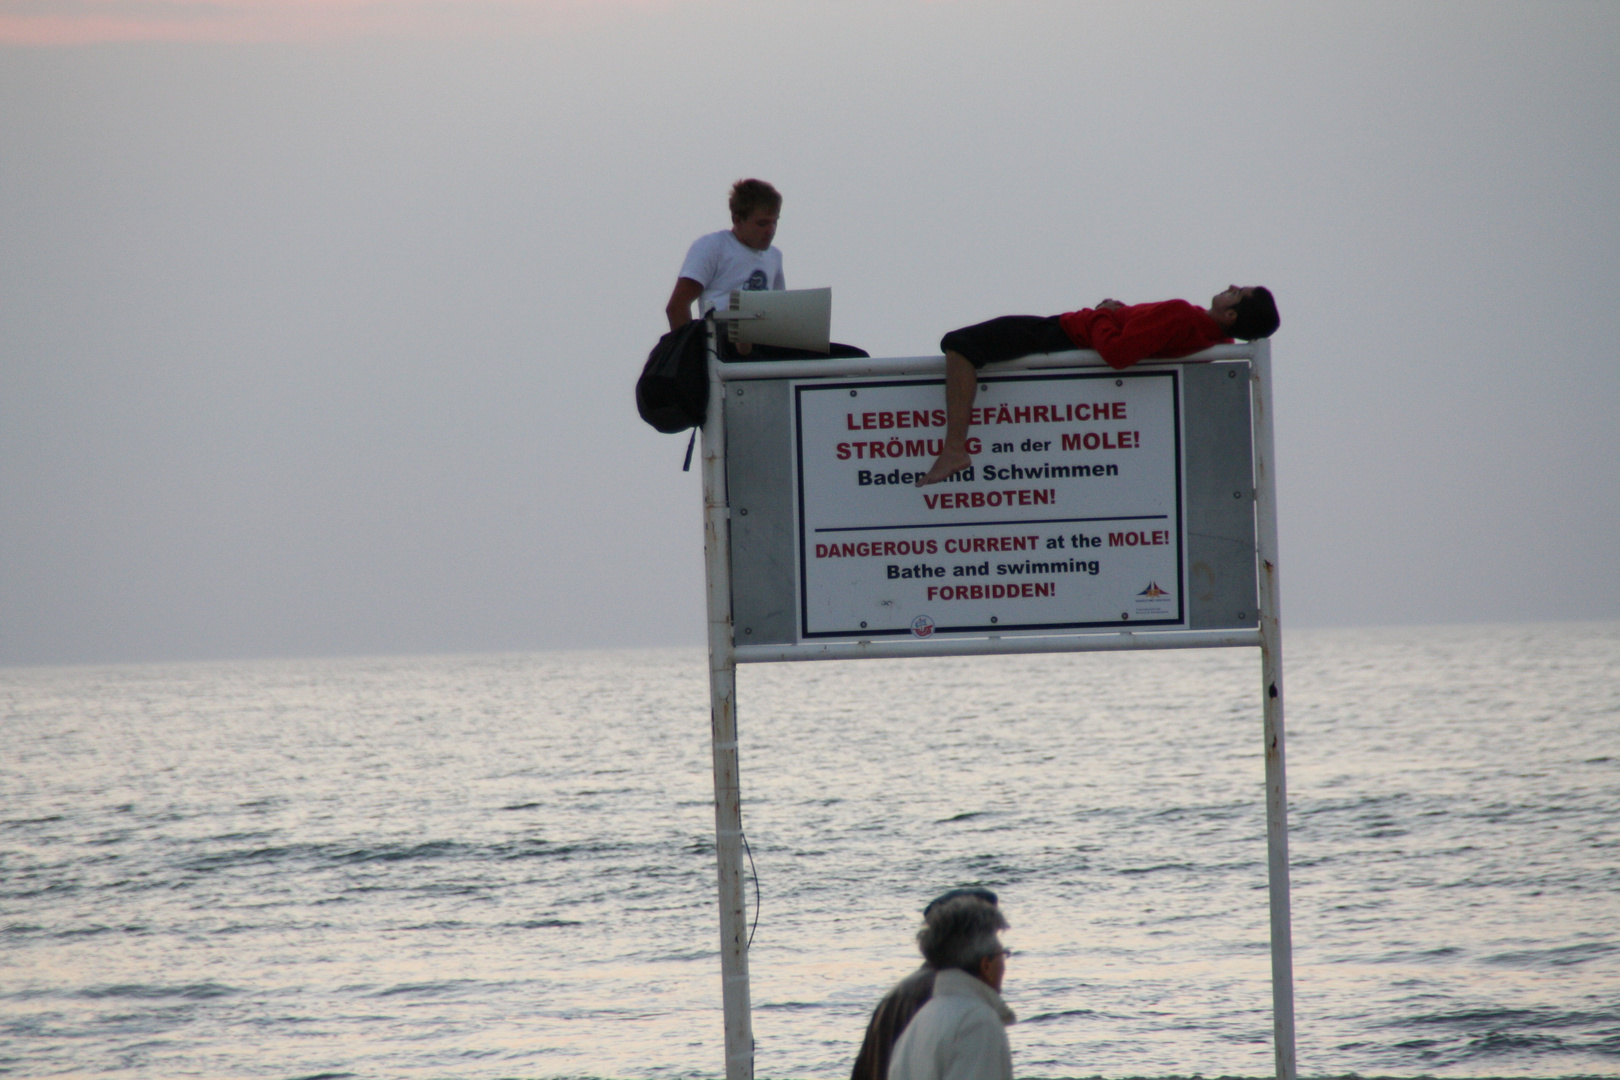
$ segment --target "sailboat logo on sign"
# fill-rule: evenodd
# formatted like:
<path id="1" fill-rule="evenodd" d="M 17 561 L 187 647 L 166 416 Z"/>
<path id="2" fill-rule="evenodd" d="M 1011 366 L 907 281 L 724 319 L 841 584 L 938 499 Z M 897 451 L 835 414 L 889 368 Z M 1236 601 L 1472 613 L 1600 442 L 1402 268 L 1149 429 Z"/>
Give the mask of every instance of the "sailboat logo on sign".
<path id="1" fill-rule="evenodd" d="M 1146 587 L 1134 597 L 1136 617 L 1149 617 L 1164 616 L 1173 614 L 1171 605 L 1165 600 L 1172 595 L 1169 591 L 1162 589 L 1156 581 L 1150 580 Z"/>
<path id="2" fill-rule="evenodd" d="M 918 615 L 911 622 L 910 626 L 914 635 L 919 638 L 926 638 L 931 636 L 935 628 L 935 621 L 927 615 Z"/>

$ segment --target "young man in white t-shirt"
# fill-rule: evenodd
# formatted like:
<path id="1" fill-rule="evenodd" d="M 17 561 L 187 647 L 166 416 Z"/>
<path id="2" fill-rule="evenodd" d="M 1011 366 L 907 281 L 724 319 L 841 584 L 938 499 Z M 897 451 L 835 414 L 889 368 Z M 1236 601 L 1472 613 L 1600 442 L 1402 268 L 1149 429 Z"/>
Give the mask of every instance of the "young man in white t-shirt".
<path id="1" fill-rule="evenodd" d="M 729 195 L 732 229 L 704 235 L 691 245 L 665 311 L 672 331 L 693 320 L 692 301 L 701 300 L 699 315 L 726 303 L 732 290 L 785 290 L 781 251 L 772 246 L 783 198 L 773 186 L 755 178 L 737 181 Z"/>
<path id="2" fill-rule="evenodd" d="M 699 301 L 699 315 L 728 304 L 732 290 L 785 290 L 781 251 L 772 246 L 783 198 L 771 184 L 757 179 L 744 179 L 733 185 L 729 201 L 733 228 L 703 236 L 691 245 L 665 310 L 672 331 L 693 321 L 692 301 Z M 867 357 L 865 350 L 832 342 L 828 355 L 769 345 L 729 344 L 722 339 L 722 357 L 747 355 L 755 359 L 812 358 L 827 355 L 842 357 Z"/>

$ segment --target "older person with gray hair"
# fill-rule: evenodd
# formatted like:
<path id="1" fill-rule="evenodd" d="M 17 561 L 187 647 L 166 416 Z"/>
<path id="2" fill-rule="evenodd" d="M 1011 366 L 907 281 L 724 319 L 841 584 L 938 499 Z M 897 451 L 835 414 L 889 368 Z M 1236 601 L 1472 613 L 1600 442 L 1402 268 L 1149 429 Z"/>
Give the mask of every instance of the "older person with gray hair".
<path id="1" fill-rule="evenodd" d="M 918 935 L 918 944 L 928 964 L 937 970 L 932 996 L 906 1027 L 894 1048 L 886 1080 L 1012 1080 L 1010 1045 L 1004 1028 L 1016 1019 L 999 994 L 1009 951 L 1001 943 L 997 933 L 1009 926 L 998 907 L 974 895 L 956 897 L 937 908 Z"/>
<path id="2" fill-rule="evenodd" d="M 851 1080 L 886 1080 L 894 1045 L 912 1019 L 932 996 L 937 969 L 925 961 L 918 969 L 895 985 L 881 1000 L 873 1012 L 851 1073 Z M 970 886 L 950 889 L 933 900 L 922 910 L 925 924 L 949 902 L 963 896 L 976 896 L 993 905 L 997 903 L 997 894 L 983 887 Z"/>

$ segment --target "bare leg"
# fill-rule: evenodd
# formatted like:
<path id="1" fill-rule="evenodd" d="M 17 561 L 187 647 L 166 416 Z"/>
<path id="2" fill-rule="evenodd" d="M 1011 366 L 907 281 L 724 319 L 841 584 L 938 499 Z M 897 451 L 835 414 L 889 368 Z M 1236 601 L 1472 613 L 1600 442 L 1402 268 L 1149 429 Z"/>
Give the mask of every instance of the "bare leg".
<path id="1" fill-rule="evenodd" d="M 966 438 L 977 389 L 977 372 L 965 357 L 953 351 L 946 351 L 946 431 L 943 449 L 926 475 L 915 483 L 919 487 L 939 482 L 971 464 L 971 457 L 966 448 Z"/>

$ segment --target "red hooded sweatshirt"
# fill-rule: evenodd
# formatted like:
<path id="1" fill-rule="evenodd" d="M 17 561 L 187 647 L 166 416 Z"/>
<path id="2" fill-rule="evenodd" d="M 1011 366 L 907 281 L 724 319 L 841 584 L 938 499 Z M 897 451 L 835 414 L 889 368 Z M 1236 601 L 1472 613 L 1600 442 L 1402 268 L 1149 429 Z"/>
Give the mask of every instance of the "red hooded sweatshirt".
<path id="1" fill-rule="evenodd" d="M 1214 345 L 1232 342 L 1206 310 L 1183 300 L 1167 301 L 1124 306 L 1111 310 L 1087 308 L 1059 316 L 1060 326 L 1079 348 L 1096 350 L 1113 369 L 1122 370 L 1148 358 L 1172 359 L 1192 354 Z"/>

